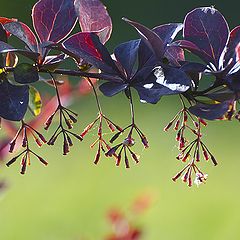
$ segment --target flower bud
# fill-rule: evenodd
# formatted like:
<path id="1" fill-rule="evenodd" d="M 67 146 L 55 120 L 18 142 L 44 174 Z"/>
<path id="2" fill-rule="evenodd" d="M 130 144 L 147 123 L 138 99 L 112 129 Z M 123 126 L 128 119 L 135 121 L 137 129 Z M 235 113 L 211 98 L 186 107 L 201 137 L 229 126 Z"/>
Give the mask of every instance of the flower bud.
<path id="1" fill-rule="evenodd" d="M 145 148 L 148 148 L 149 146 L 148 141 L 145 135 L 144 134 L 141 138 L 143 144 Z"/>
<path id="2" fill-rule="evenodd" d="M 168 124 L 164 129 L 165 132 L 167 132 L 171 127 L 173 123 L 173 121 L 169 122 Z"/>
<path id="3" fill-rule="evenodd" d="M 63 146 L 63 155 L 67 155 L 69 152 L 69 146 L 67 141 L 65 138 Z"/>
<path id="4" fill-rule="evenodd" d="M 43 157 L 38 156 L 37 156 L 40 162 L 44 164 L 46 167 L 48 164 L 49 163 L 42 158 Z"/>
<path id="5" fill-rule="evenodd" d="M 97 153 L 95 157 L 94 164 L 97 164 L 99 162 L 100 158 L 100 149 L 99 147 Z"/>
<path id="6" fill-rule="evenodd" d="M 205 126 L 207 126 L 207 122 L 204 120 L 200 118 L 199 119 L 200 123 L 201 123 Z"/>
<path id="7" fill-rule="evenodd" d="M 16 143 L 16 139 L 13 140 L 13 141 L 9 143 L 10 147 L 9 146 L 9 151 L 11 154 L 14 150 Z"/>
<path id="8" fill-rule="evenodd" d="M 206 150 L 204 148 L 203 153 L 204 157 L 206 161 L 209 160 L 209 156 Z"/>
<path id="9" fill-rule="evenodd" d="M 175 129 L 177 131 L 179 127 L 180 123 L 180 120 L 177 120 L 175 124 L 174 130 Z"/>

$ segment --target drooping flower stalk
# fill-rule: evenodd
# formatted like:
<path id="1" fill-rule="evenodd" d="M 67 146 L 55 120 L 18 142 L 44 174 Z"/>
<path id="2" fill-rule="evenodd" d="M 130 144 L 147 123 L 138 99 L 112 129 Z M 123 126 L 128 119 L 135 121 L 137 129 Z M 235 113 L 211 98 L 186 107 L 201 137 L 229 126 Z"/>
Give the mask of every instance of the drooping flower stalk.
<path id="1" fill-rule="evenodd" d="M 58 137 L 62 134 L 63 138 L 63 155 L 67 155 L 69 153 L 70 149 L 73 145 L 73 144 L 72 140 L 70 136 L 72 136 L 81 141 L 82 141 L 82 137 L 77 134 L 70 131 L 73 127 L 73 124 L 77 122 L 77 118 L 78 114 L 63 106 L 61 102 L 60 94 L 59 93 L 58 86 L 55 79 L 51 73 L 48 73 L 51 75 L 54 85 L 56 92 L 58 103 L 58 105 L 56 109 L 52 114 L 47 120 L 45 123 L 45 130 L 48 130 L 51 125 L 54 118 L 56 114 L 59 114 L 59 124 L 47 143 L 49 145 L 54 145 Z M 63 126 L 66 125 L 67 129 Z"/>
<path id="2" fill-rule="evenodd" d="M 126 168 L 130 168 L 128 154 L 130 155 L 133 160 L 136 164 L 140 162 L 139 161 L 140 156 L 133 151 L 132 148 L 135 144 L 135 140 L 133 136 L 134 131 L 138 136 L 145 148 L 149 147 L 148 141 L 145 135 L 138 127 L 135 122 L 135 112 L 131 89 L 127 89 L 127 93 L 130 104 L 131 122 L 131 124 L 124 128 L 120 131 L 114 135 L 110 141 L 112 144 L 116 139 L 117 141 L 118 137 L 129 129 L 127 136 L 122 142 L 112 147 L 106 154 L 106 156 L 110 156 L 117 155 L 117 160 L 116 165 L 119 166 L 121 162 L 122 158 L 122 153 L 123 155 Z"/>
<path id="3" fill-rule="evenodd" d="M 8 167 L 14 163 L 15 163 L 18 158 L 21 157 L 21 169 L 20 174 L 25 174 L 27 167 L 31 165 L 30 156 L 31 154 L 35 156 L 39 161 L 45 165 L 49 163 L 32 150 L 31 150 L 29 142 L 29 135 L 31 135 L 34 139 L 37 145 L 40 147 L 45 143 L 47 142 L 43 135 L 29 125 L 27 124 L 22 120 L 21 122 L 21 126 L 13 139 L 10 143 L 9 152 L 13 153 L 16 146 L 16 145 L 21 144 L 23 149 L 25 149 L 20 153 L 18 154 L 5 164 L 8 166 Z"/>

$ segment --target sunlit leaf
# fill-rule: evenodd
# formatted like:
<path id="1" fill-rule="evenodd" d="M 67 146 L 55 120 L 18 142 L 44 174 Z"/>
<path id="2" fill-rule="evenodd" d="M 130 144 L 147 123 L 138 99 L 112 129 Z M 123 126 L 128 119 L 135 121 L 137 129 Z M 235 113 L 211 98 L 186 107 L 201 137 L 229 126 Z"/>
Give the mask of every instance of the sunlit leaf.
<path id="1" fill-rule="evenodd" d="M 29 48 L 31 50 L 35 52 L 39 51 L 38 50 L 37 46 L 38 44 L 36 38 L 34 34 L 29 27 L 25 24 L 21 22 L 11 22 L 4 25 L 4 28 L 13 35 L 15 36 L 25 43 Z"/>
<path id="2" fill-rule="evenodd" d="M 189 13 L 187 15 L 184 22 L 184 38 L 189 41 L 195 44 L 201 51 L 204 56 L 204 58 L 207 62 L 211 62 L 218 70 L 219 66 L 219 60 L 225 47 L 228 40 L 229 34 L 229 28 L 227 23 L 225 19 L 221 13 L 213 7 L 205 7 L 203 8 L 199 8 L 195 9 Z"/>
<path id="3" fill-rule="evenodd" d="M 105 6 L 102 4 L 100 0 L 75 0 L 74 5 L 75 3 L 75 8 L 77 13 L 81 29 L 84 32 L 96 32 L 102 30 L 104 30 L 104 36 L 100 37 L 100 39 L 103 44 L 109 40 L 112 30 L 112 22 L 110 17 Z"/>
<path id="4" fill-rule="evenodd" d="M 98 37 L 96 34 L 87 32 L 81 32 L 72 36 L 65 41 L 63 43 L 63 47 L 76 56 L 76 58 L 82 58 L 87 62 L 102 70 L 107 73 L 114 73 L 119 72 L 109 53 L 105 46 L 100 42 Z"/>
<path id="5" fill-rule="evenodd" d="M 8 52 L 6 55 L 6 61 L 5 66 L 8 67 L 16 67 L 16 66 L 18 62 L 18 57 L 15 53 L 11 52 Z"/>
<path id="6" fill-rule="evenodd" d="M 41 42 L 51 41 L 54 42 L 59 42 L 69 34 L 75 25 L 77 18 L 74 6 L 73 0 L 39 0 L 34 6 L 32 12 L 33 24 L 39 38 Z"/>
<path id="7" fill-rule="evenodd" d="M 173 40 L 176 36 L 183 28 L 183 24 L 179 23 L 168 23 L 170 24 L 166 24 L 158 26 L 152 29 L 161 39 L 163 42 L 165 46 L 173 41 Z"/>
<path id="8" fill-rule="evenodd" d="M 30 86 L 29 91 L 29 107 L 32 113 L 36 116 L 38 116 L 41 112 L 42 107 L 42 103 L 41 96 L 38 90 L 32 86 Z"/>
<path id="9" fill-rule="evenodd" d="M 137 74 L 135 82 L 132 85 L 137 91 L 139 95 L 142 102 L 150 103 L 154 104 L 158 102 L 162 96 L 176 94 L 184 92 L 188 90 L 191 86 L 191 81 L 189 77 L 185 73 L 179 69 L 171 67 L 164 67 L 158 66 L 153 69 L 150 68 L 146 68 L 146 73 L 144 73 L 144 69 Z M 142 77 L 145 74 L 147 76 Z"/>

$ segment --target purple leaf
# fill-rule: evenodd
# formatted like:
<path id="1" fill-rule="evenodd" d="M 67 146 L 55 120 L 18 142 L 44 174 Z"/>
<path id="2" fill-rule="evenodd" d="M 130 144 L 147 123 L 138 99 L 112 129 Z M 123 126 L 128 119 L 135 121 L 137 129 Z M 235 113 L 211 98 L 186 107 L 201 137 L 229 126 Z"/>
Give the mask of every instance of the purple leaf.
<path id="1" fill-rule="evenodd" d="M 227 76 L 226 79 L 227 85 L 232 91 L 237 92 L 235 91 L 240 91 L 240 80 L 239 82 L 240 76 L 240 71 L 238 71 L 234 73 Z"/>
<path id="2" fill-rule="evenodd" d="M 137 30 L 141 37 L 141 38 L 150 49 L 151 49 L 158 59 L 162 59 L 164 55 L 164 44 L 161 38 L 153 31 L 139 23 L 123 18 L 123 20 L 130 24 L 132 26 Z"/>
<path id="3" fill-rule="evenodd" d="M 201 79 L 202 74 L 206 69 L 206 65 L 200 63 L 190 62 L 184 62 L 181 67 L 180 69 L 184 72 L 191 78 L 194 83 L 194 86 L 193 86 L 195 90 L 198 88 L 200 79 Z"/>
<path id="4" fill-rule="evenodd" d="M 179 23 L 169 23 L 171 24 L 166 24 L 155 27 L 153 30 L 162 40 L 164 45 L 165 51 L 165 56 L 170 62 L 172 64 L 176 66 L 180 66 L 179 65 L 178 61 L 184 61 L 184 51 L 179 47 L 169 45 L 175 38 L 178 33 L 182 30 L 183 26 L 183 24 Z"/>
<path id="5" fill-rule="evenodd" d="M 173 41 L 176 36 L 183 28 L 183 24 L 179 23 L 168 23 L 170 24 L 166 24 L 158 26 L 152 29 L 161 39 L 163 42 L 163 43 L 165 46 Z"/>
<path id="6" fill-rule="evenodd" d="M 110 17 L 107 11 L 105 6 L 98 0 L 75 0 L 74 4 L 78 17 L 80 25 L 81 28 L 83 32 L 96 32 L 104 30 L 104 32 L 102 32 L 102 37 L 100 37 L 101 42 L 104 44 L 107 42 L 111 35 L 112 29 L 112 22 Z"/>
<path id="7" fill-rule="evenodd" d="M 161 98 L 164 94 L 164 90 L 168 90 L 164 87 L 162 87 L 161 90 L 158 88 L 154 88 L 146 90 L 147 89 L 142 86 L 134 86 L 134 87 L 137 91 L 140 98 L 140 101 L 143 103 L 147 103 L 156 104 Z"/>
<path id="8" fill-rule="evenodd" d="M 227 51 L 224 57 L 224 64 L 225 66 L 228 65 L 229 61 L 232 59 L 233 59 L 235 64 L 237 60 L 238 60 L 236 54 L 236 48 L 240 42 L 240 26 L 236 26 L 230 33 L 230 37 L 227 46 Z"/>
<path id="9" fill-rule="evenodd" d="M 189 108 L 189 110 L 190 112 L 198 117 L 203 118 L 209 120 L 213 120 L 221 118 L 227 112 L 229 108 L 230 101 L 226 101 L 218 104 L 205 104 L 199 103 L 194 106 Z"/>
<path id="10" fill-rule="evenodd" d="M 0 41 L 0 53 L 2 53 L 13 52 L 18 53 L 31 59 L 36 62 L 39 56 L 39 54 L 38 53 L 27 50 L 20 49 L 16 49 L 14 48 L 10 45 L 4 42 Z"/>
<path id="11" fill-rule="evenodd" d="M 34 34 L 29 27 L 25 24 L 21 22 L 12 22 L 4 25 L 4 28 L 13 35 L 15 36 L 26 44 L 29 48 L 31 50 L 34 52 L 38 52 L 38 48 L 37 46 L 38 44 L 36 38 Z"/>
<path id="12" fill-rule="evenodd" d="M 195 9 L 189 13 L 187 15 L 184 22 L 184 38 L 189 41 L 195 44 L 202 52 L 204 56 L 203 60 L 209 63 L 209 62 L 213 64 L 218 71 L 219 67 L 219 60 L 222 54 L 228 40 L 229 34 L 229 30 L 228 25 L 225 19 L 221 13 L 213 7 L 206 7 L 200 8 Z"/>
<path id="13" fill-rule="evenodd" d="M 116 60 L 121 63 L 121 64 L 125 70 L 128 77 L 130 78 L 132 74 L 132 72 L 134 65 L 136 62 L 138 52 L 140 41 L 141 40 L 134 40 L 127 42 L 119 45 L 115 48 L 114 53 Z"/>
<path id="14" fill-rule="evenodd" d="M 128 86 L 128 84 L 126 84 L 122 82 L 123 83 L 111 82 L 106 82 L 106 83 L 101 84 L 99 88 L 102 93 L 106 96 L 111 97 L 126 89 Z"/>
<path id="15" fill-rule="evenodd" d="M 215 91 L 211 93 L 206 94 L 205 96 L 211 99 L 216 101 L 221 102 L 234 99 L 236 96 L 236 95 L 233 91 L 229 90 L 226 86 L 225 88 L 218 90 Z"/>
<path id="16" fill-rule="evenodd" d="M 74 6 L 73 0 L 39 0 L 34 6 L 32 12 L 33 24 L 37 34 L 41 42 L 50 41 L 57 43 L 66 37 L 71 31 L 74 27 L 76 23 L 77 18 Z"/>
<path id="17" fill-rule="evenodd" d="M 149 52 L 149 49 L 143 41 L 141 41 L 139 46 L 138 57 L 138 68 L 139 70 L 145 67 L 150 66 L 154 66 L 154 65 L 156 62 L 156 58 L 150 50 Z"/>
<path id="18" fill-rule="evenodd" d="M 191 79 L 182 71 L 176 68 L 170 67 L 166 67 L 156 66 L 150 74 L 145 74 L 147 75 L 143 77 L 142 81 L 141 78 L 144 74 L 143 72 L 137 75 L 134 81 L 133 87 L 138 91 L 140 98 L 142 102 L 155 103 L 159 100 L 161 96 L 167 95 L 178 94 L 186 91 L 190 88 L 191 84 Z"/>
<path id="19" fill-rule="evenodd" d="M 18 121 L 22 120 L 27 110 L 29 97 L 29 88 L 27 85 L 21 86 L 16 86 L 11 84 L 7 81 L 3 81 L 0 85 L 0 96 L 1 100 L 0 105 L 0 117 L 12 121 Z"/>
<path id="20" fill-rule="evenodd" d="M 172 65 L 176 66 L 180 66 L 179 62 L 184 61 L 185 59 L 184 52 L 182 48 L 174 46 L 170 46 L 166 48 L 165 56 L 169 61 Z"/>
<path id="21" fill-rule="evenodd" d="M 72 36 L 63 42 L 63 46 L 66 50 L 70 52 L 78 58 L 82 58 L 87 62 L 91 64 L 100 69 L 106 73 L 114 73 L 118 72 L 118 70 L 108 51 L 104 45 L 100 42 L 98 37 L 96 34 L 87 32 L 81 32 Z"/>
<path id="22" fill-rule="evenodd" d="M 207 63 L 209 63 L 208 59 L 209 59 L 208 57 L 198 46 L 191 42 L 186 40 L 179 40 L 170 45 L 173 46 L 175 46 L 180 47 L 184 49 L 188 50 L 199 57 L 200 58 Z"/>

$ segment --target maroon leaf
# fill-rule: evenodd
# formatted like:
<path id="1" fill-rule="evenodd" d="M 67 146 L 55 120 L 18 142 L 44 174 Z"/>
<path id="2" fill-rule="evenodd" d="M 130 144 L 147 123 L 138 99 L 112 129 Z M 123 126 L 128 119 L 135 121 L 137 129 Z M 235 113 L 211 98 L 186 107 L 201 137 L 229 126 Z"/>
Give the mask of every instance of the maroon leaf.
<path id="1" fill-rule="evenodd" d="M 103 44 L 109 40 L 112 30 L 112 22 L 110 17 L 107 11 L 105 6 L 98 0 L 75 0 L 74 4 L 78 17 L 80 25 L 81 28 L 83 32 L 96 32 L 104 29 L 104 37 L 100 38 L 100 39 Z"/>
<path id="2" fill-rule="evenodd" d="M 164 44 L 161 38 L 153 31 L 139 23 L 135 22 L 125 18 L 122 19 L 132 26 L 137 30 L 142 39 L 145 43 L 153 52 L 157 57 L 158 59 L 162 59 L 164 55 Z"/>
<path id="3" fill-rule="evenodd" d="M 205 61 L 212 63 L 219 70 L 219 60 L 222 53 L 228 40 L 229 34 L 229 29 L 226 21 L 222 14 L 217 10 L 213 7 L 205 7 L 203 8 L 199 8 L 195 9 L 189 13 L 187 15 L 184 22 L 184 34 L 185 40 L 191 41 L 193 43 L 202 51 L 204 55 Z"/>
<path id="4" fill-rule="evenodd" d="M 77 18 L 75 11 L 73 0 L 39 0 L 34 6 L 32 12 L 33 24 L 37 34 L 41 42 L 51 41 L 54 42 L 58 42 L 65 38 L 71 31 L 75 25 Z"/>
<path id="5" fill-rule="evenodd" d="M 37 52 L 38 51 L 37 46 L 38 44 L 36 38 L 34 34 L 29 27 L 25 24 L 21 22 L 11 22 L 4 25 L 4 28 L 13 35 L 15 36 L 25 43 L 29 48 L 31 50 L 35 52 Z"/>
<path id="6" fill-rule="evenodd" d="M 116 71 L 118 71 L 116 66 L 107 50 L 104 45 L 100 42 L 98 37 L 96 34 L 87 32 L 81 32 L 72 36 L 63 42 L 62 46 L 74 55 L 76 55 L 76 58 L 82 58 L 89 63 L 102 70 L 107 73 L 116 73 Z"/>
<path id="7" fill-rule="evenodd" d="M 11 19 L 3 17 L 0 17 L 0 23 L 3 25 L 7 23 L 14 22 L 18 20 L 16 19 Z M 11 34 L 8 32 L 7 33 L 7 37 L 10 37 Z"/>
<path id="8" fill-rule="evenodd" d="M 186 40 L 179 40 L 170 45 L 172 46 L 181 47 L 181 48 L 186 49 L 198 56 L 206 62 L 208 62 L 208 55 L 207 57 L 203 51 L 201 51 L 201 50 L 198 46 L 191 42 Z"/>

